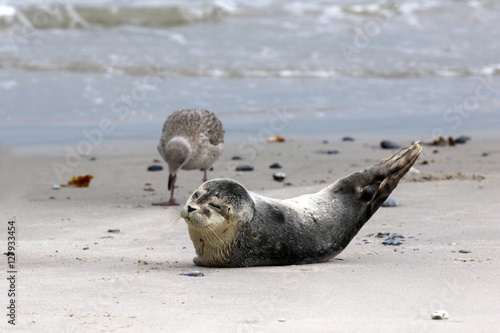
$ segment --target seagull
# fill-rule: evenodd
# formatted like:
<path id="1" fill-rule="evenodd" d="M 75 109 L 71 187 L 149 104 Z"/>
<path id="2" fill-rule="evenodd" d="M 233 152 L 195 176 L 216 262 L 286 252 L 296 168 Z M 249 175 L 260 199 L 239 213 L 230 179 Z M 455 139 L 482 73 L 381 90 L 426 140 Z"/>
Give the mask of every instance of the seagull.
<path id="1" fill-rule="evenodd" d="M 169 201 L 156 203 L 152 205 L 171 206 L 179 205 L 174 198 L 174 190 L 178 169 L 189 170 L 200 169 L 204 171 L 203 182 L 207 181 L 207 171 L 222 153 L 223 147 L 224 133 L 221 121 L 211 112 L 206 110 L 192 109 L 182 109 L 171 114 L 167 119 L 164 124 L 161 138 L 157 148 L 161 156 L 167 163 L 169 167 L 169 173 L 168 188 L 171 192 L 171 196 Z"/>

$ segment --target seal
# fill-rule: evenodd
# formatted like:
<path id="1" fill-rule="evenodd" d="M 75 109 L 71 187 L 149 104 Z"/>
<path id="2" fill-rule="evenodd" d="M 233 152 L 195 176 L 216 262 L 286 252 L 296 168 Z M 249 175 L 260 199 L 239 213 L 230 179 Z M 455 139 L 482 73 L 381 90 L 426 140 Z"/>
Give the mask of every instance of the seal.
<path id="1" fill-rule="evenodd" d="M 422 149 L 418 142 L 397 152 L 390 157 L 369 168 L 345 177 L 316 193 L 283 200 L 266 197 L 248 191 L 239 183 L 230 179 L 214 179 L 203 184 L 191 196 L 181 211 L 181 215 L 187 223 L 190 236 L 198 256 L 194 260 L 195 265 L 218 267 L 240 267 L 270 265 L 286 265 L 324 262 L 342 252 L 358 232 L 394 190 L 400 180 L 414 164 Z"/>

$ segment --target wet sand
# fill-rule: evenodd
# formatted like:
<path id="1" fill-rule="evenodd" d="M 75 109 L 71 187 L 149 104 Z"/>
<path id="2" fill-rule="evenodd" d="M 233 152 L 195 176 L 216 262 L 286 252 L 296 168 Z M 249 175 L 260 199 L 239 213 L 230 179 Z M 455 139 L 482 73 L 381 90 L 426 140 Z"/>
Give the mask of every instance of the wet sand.
<path id="1" fill-rule="evenodd" d="M 150 203 L 168 199 L 166 162 L 155 163 L 153 159 L 161 159 L 156 150 L 156 142 L 102 144 L 61 175 L 65 183 L 73 176 L 91 174 L 95 177 L 88 188 L 64 188 L 54 191 L 51 186 L 60 182 L 52 166 L 54 162 L 68 166 L 64 147 L 2 150 L 2 193 L 0 208 L 3 216 L 2 245 L 7 235 L 7 222 L 14 219 L 17 229 L 17 332 L 83 331 L 122 332 L 222 332 L 326 332 L 492 332 L 498 329 L 500 254 L 498 212 L 500 208 L 500 151 L 495 136 L 473 137 L 473 141 L 454 147 L 425 147 L 415 166 L 421 172 L 408 174 L 391 196 L 399 202 L 399 207 L 379 209 L 342 253 L 326 263 L 296 266 L 242 268 L 238 269 L 199 268 L 193 264 L 194 251 L 185 223 L 179 216 L 179 207 L 155 207 Z M 334 136 L 325 139 L 288 139 L 283 143 L 244 144 L 230 141 L 208 177 L 232 177 L 250 190 L 273 197 L 285 198 L 316 191 L 350 173 L 370 166 L 391 153 L 378 147 L 381 138 L 342 142 Z M 202 171 L 181 171 L 178 175 L 177 200 L 183 203 L 201 183 Z M 405 237 L 404 245 L 382 246 L 383 238 L 373 237 L 378 232 L 398 233 Z M 448 310 L 449 320 L 431 320 L 431 312 L 440 309 Z M 240 163 L 254 165 L 255 171 L 237 174 L 233 168 Z M 274 182 L 272 175 L 276 170 L 288 175 L 283 183 Z M 186 277 L 179 274 L 191 270 L 202 270 L 204 277 Z M 147 166 L 160 163 L 165 169 L 159 172 L 147 172 Z M 1 331 L 13 329 L 4 317 L 0 324 Z M 281 171 L 268 168 L 274 161 L 283 164 Z M 401 138 L 394 140 L 403 145 L 410 144 L 413 138 Z M 330 156 L 324 152 L 335 148 L 339 153 Z M 4 292 L 0 303 L 6 306 L 8 299 Z M 7 291 L 7 281 L 2 278 L 1 289 Z M 242 156 L 243 161 L 230 161 L 234 155 Z M 107 233 L 112 228 L 120 229 L 120 233 Z"/>

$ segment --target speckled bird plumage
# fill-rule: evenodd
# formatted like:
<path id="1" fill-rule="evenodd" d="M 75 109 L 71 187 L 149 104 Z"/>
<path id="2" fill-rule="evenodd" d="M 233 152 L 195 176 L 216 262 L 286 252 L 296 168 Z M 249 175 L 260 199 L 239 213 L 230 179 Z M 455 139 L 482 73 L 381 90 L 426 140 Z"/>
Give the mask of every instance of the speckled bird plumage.
<path id="1" fill-rule="evenodd" d="M 172 113 L 167 119 L 164 124 L 161 138 L 157 148 L 160 154 L 169 166 L 170 177 L 175 177 L 178 169 L 189 170 L 208 170 L 222 153 L 224 135 L 222 123 L 212 112 L 206 110 L 194 109 L 184 109 Z"/>
<path id="2" fill-rule="evenodd" d="M 163 147 L 173 138 L 177 136 L 185 138 L 190 144 L 192 150 L 189 160 L 180 168 L 184 170 L 207 169 L 215 162 L 222 152 L 223 148 L 223 129 L 222 124 L 218 118 L 211 112 L 205 110 L 193 109 L 184 109 L 172 113 L 164 123 L 162 136 L 158 148 L 159 152 L 164 159 L 168 162 L 168 151 Z"/>

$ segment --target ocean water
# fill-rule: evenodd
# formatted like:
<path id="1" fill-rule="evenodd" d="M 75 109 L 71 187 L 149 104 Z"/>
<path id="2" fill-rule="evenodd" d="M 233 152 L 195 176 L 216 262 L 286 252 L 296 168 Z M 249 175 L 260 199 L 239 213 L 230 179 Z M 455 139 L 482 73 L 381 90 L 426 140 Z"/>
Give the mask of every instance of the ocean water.
<path id="1" fill-rule="evenodd" d="M 428 139 L 438 136 L 497 131 L 500 125 L 500 2 L 488 0 L 470 0 L 344 1 L 340 0 L 308 1 L 261 0 L 250 2 L 231 0 L 202 1 L 144 0 L 102 1 L 66 0 L 0 0 L 0 146 L 11 146 L 49 144 L 74 144 L 99 131 L 103 140 L 155 140 L 159 138 L 163 122 L 170 113 L 178 109 L 192 107 L 209 109 L 221 117 L 228 137 L 262 137 L 273 134 L 338 138 L 344 135 L 374 135 L 386 138 L 405 135 Z"/>

